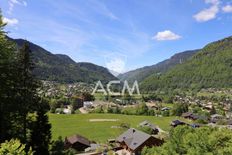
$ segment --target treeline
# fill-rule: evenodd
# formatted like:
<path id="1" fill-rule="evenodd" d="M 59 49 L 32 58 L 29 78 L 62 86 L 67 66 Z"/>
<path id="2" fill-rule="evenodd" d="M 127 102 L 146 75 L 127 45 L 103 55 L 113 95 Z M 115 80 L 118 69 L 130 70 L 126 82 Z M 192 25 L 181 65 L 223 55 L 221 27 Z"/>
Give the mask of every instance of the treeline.
<path id="1" fill-rule="evenodd" d="M 143 150 L 142 155 L 184 155 L 182 154 L 189 155 L 201 155 L 205 154 L 210 155 L 228 155 L 232 154 L 232 132 L 228 129 L 222 129 L 207 127 L 194 128 L 187 126 L 179 126 L 175 128 L 174 128 L 170 131 L 169 138 L 161 147 L 145 148 Z"/>
<path id="2" fill-rule="evenodd" d="M 49 109 L 48 102 L 38 95 L 37 92 L 41 84 L 37 80 L 32 73 L 34 66 L 33 62 L 31 60 L 31 51 L 28 44 L 24 44 L 19 50 L 14 43 L 10 41 L 6 38 L 6 34 L 3 29 L 4 29 L 5 24 L 3 23 L 1 13 L 0 15 L 0 143 L 2 143 L 0 149 L 1 154 L 27 154 L 32 154 L 32 152 L 36 155 L 49 155 L 49 146 L 51 138 L 51 126 L 49 123 L 47 114 L 46 114 Z M 15 149 L 12 153 L 10 149 Z M 18 145 L 21 147 L 14 147 Z M 6 148 L 10 145 L 9 149 Z M 18 153 L 15 151 L 18 150 Z M 21 145 L 21 143 L 25 145 Z"/>

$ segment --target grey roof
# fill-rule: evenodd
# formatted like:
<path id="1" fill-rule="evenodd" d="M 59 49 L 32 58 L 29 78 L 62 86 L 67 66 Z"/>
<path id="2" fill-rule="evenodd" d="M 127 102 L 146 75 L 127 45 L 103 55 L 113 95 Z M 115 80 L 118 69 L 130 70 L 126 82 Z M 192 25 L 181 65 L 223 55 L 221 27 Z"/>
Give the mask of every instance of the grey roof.
<path id="1" fill-rule="evenodd" d="M 223 116 L 218 114 L 215 114 L 211 115 L 211 118 L 215 118 L 218 117 L 222 118 Z"/>
<path id="2" fill-rule="evenodd" d="M 85 152 L 94 151 L 101 147 L 100 144 L 96 144 L 92 143 L 91 142 L 90 147 L 86 148 L 85 151 Z"/>
<path id="3" fill-rule="evenodd" d="M 146 120 L 142 122 L 138 125 L 141 127 L 148 127 L 154 130 L 158 130 L 158 126 L 155 125 Z"/>
<path id="4" fill-rule="evenodd" d="M 151 123 L 146 120 L 142 122 L 138 125 L 142 127 L 144 126 L 146 126 Z"/>
<path id="5" fill-rule="evenodd" d="M 135 150 L 142 144 L 152 136 L 141 131 L 137 130 L 133 128 L 132 128 L 130 129 L 129 129 L 121 135 L 116 139 L 119 142 L 125 142 L 125 143 L 130 149 Z"/>

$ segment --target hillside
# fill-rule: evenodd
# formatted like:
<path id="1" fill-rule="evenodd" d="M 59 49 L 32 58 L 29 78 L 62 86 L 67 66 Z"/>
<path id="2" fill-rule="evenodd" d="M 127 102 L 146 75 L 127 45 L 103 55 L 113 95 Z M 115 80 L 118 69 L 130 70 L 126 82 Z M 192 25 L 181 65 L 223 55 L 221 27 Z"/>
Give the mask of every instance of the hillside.
<path id="1" fill-rule="evenodd" d="M 173 68 L 163 75 L 159 76 L 154 74 L 145 79 L 141 84 L 141 89 L 148 91 L 153 91 L 159 89 L 190 89 L 213 88 L 231 88 L 232 86 L 232 36 L 224 39 L 211 43 L 205 46 L 201 51 L 196 54 L 190 59 L 184 63 L 180 64 Z"/>
<path id="2" fill-rule="evenodd" d="M 151 66 L 148 66 L 131 71 L 127 72 L 128 73 L 120 74 L 118 77 L 119 79 L 123 81 L 126 80 L 130 82 L 134 82 L 136 80 L 139 82 L 143 81 L 144 79 L 153 74 L 162 73 L 166 72 L 169 69 L 175 66 L 176 65 L 184 62 L 199 51 L 200 50 L 188 50 L 190 51 L 186 51 L 179 53 L 178 53 L 174 55 L 170 58 L 159 63 Z"/>
<path id="3" fill-rule="evenodd" d="M 66 55 L 60 54 L 53 54 L 50 52 L 39 46 L 27 41 L 32 51 L 33 60 L 35 64 L 34 74 L 40 79 L 43 80 L 54 81 L 64 83 L 68 83 L 81 82 L 92 83 L 97 81 L 100 80 L 104 82 L 109 81 L 116 78 L 105 68 L 91 63 L 83 62 L 76 63 L 76 62 Z M 9 39 L 15 42 L 20 48 L 26 40 L 20 39 Z"/>

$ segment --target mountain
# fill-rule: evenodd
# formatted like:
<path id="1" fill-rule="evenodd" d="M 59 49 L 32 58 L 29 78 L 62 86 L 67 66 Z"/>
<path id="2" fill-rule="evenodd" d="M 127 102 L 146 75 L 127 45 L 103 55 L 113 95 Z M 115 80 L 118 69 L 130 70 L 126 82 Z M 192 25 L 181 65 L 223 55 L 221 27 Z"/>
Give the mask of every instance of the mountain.
<path id="1" fill-rule="evenodd" d="M 149 91 L 153 91 L 159 89 L 167 90 L 168 89 L 191 89 L 214 88 L 232 88 L 232 36 L 224 39 L 211 43 L 205 46 L 202 50 L 197 53 L 191 58 L 184 63 L 176 66 L 168 71 L 164 74 L 160 76 L 154 74 L 145 79 L 140 85 L 143 90 Z"/>
<path id="2" fill-rule="evenodd" d="M 8 38 L 11 40 L 16 43 L 18 47 L 21 47 L 26 41 L 29 45 L 31 50 L 32 50 L 32 54 L 33 60 L 35 64 L 34 74 L 40 79 L 43 80 L 54 81 L 64 83 L 68 83 L 81 82 L 92 83 L 97 81 L 100 80 L 104 83 L 108 81 L 118 79 L 112 75 L 106 68 L 90 63 L 85 62 L 81 62 L 77 63 L 68 56 L 67 55 L 59 54 L 52 54 L 52 53 L 37 45 L 25 40 L 21 39 L 14 39 Z"/>
<path id="3" fill-rule="evenodd" d="M 126 80 L 130 82 L 134 82 L 136 80 L 139 82 L 143 81 L 144 79 L 153 74 L 158 74 L 166 72 L 168 70 L 176 65 L 184 62 L 199 51 L 200 50 L 190 50 L 188 51 L 182 52 L 174 55 L 170 58 L 159 63 L 151 66 L 148 66 L 131 71 L 127 72 L 123 74 L 121 74 L 117 77 L 122 81 L 124 81 Z"/>

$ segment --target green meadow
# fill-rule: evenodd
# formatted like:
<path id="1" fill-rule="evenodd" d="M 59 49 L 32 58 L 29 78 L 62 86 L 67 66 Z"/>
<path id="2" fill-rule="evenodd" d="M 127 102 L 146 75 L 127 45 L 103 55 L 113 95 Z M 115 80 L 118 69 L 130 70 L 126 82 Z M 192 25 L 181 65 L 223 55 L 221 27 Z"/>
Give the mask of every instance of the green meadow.
<path id="1" fill-rule="evenodd" d="M 75 114 L 71 115 L 53 114 L 49 114 L 50 123 L 52 124 L 52 136 L 54 140 L 61 136 L 64 138 L 67 136 L 70 136 L 74 134 L 79 134 L 97 142 L 105 143 L 108 140 L 106 139 L 115 138 L 121 134 L 125 129 L 119 128 L 117 127 L 119 127 L 121 123 L 126 123 L 130 124 L 130 127 L 137 128 L 139 123 L 145 120 L 147 120 L 154 124 L 158 125 L 162 130 L 168 131 L 170 128 L 170 123 L 172 120 L 179 119 L 181 118 L 176 117 L 166 117 L 144 116 L 125 115 L 117 114 Z"/>

